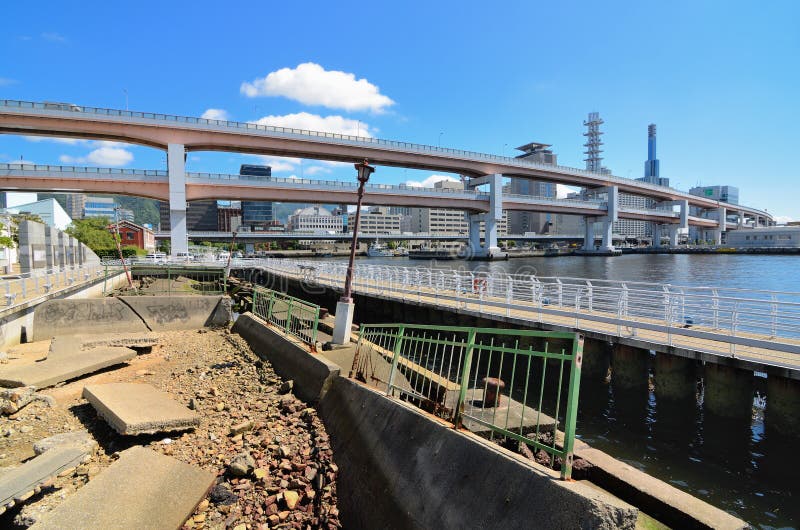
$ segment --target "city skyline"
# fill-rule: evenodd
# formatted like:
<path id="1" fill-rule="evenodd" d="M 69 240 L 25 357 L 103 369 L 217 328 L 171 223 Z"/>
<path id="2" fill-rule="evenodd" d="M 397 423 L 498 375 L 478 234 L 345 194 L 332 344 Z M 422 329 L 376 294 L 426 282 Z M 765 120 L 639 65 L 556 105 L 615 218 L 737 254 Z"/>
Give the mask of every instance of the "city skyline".
<path id="1" fill-rule="evenodd" d="M 460 12 L 441 6 L 426 6 L 427 22 L 421 22 L 410 8 L 393 12 L 394 20 L 378 30 L 384 7 L 343 5 L 335 13 L 322 6 L 310 18 L 282 5 L 217 12 L 202 4 L 184 13 L 171 6 L 159 7 L 157 24 L 152 23 L 153 6 L 129 13 L 110 5 L 77 13 L 45 8 L 33 23 L 26 20 L 23 6 L 10 6 L 18 22 L 0 38 L 1 55 L 14 61 L 0 61 L 0 98 L 73 102 L 77 104 L 231 119 L 357 134 L 515 156 L 514 146 L 534 141 L 549 143 L 563 165 L 583 167 L 583 119 L 594 110 L 603 118 L 603 164 L 619 177 L 640 178 L 647 155 L 647 125 L 658 124 L 661 174 L 682 190 L 701 185 L 735 185 L 747 203 L 769 210 L 781 220 L 797 219 L 799 214 L 789 195 L 774 192 L 795 182 L 791 123 L 798 114 L 796 70 L 777 67 L 800 51 L 789 21 L 799 9 L 786 1 L 750 14 L 722 3 L 691 7 L 687 5 L 604 10 L 595 6 L 569 10 L 551 6 L 534 11 L 524 4 L 508 4 L 489 13 L 468 2 Z M 0 141 L 0 162 L 23 160 L 39 163 L 150 168 L 165 168 L 165 153 L 144 147 L 71 140 L 63 142 L 4 135 Z M 333 179 L 353 179 L 351 166 L 344 164 L 203 152 L 189 154 L 188 170 L 236 173 L 241 163 L 269 163 L 275 175 Z M 614 22 L 623 32 L 606 32 L 593 43 L 594 60 L 586 63 L 579 33 L 587 20 Z M 432 173 L 382 167 L 373 175 L 374 182 L 433 182 Z M 269 24 L 270 39 L 259 38 L 257 20 L 268 15 L 270 20 L 304 20 L 309 38 L 300 38 L 278 23 Z M 240 23 L 241 28 L 214 39 L 205 38 L 207 19 L 213 13 L 216 27 Z M 639 70 L 647 57 L 655 58 L 661 75 L 655 84 L 642 81 Z M 523 15 L 563 23 L 537 25 L 539 45 L 528 40 Z M 170 37 L 136 39 L 137 30 L 171 27 Z M 434 31 L 425 42 L 402 40 L 411 28 Z M 356 10 L 374 27 L 360 35 L 352 21 Z M 480 31 L 474 39 L 463 39 L 457 24 Z M 530 60 L 518 56 L 527 46 L 542 53 Z M 643 16 L 655 21 L 643 29 L 638 20 Z M 627 44 L 641 39 L 644 50 Z"/>

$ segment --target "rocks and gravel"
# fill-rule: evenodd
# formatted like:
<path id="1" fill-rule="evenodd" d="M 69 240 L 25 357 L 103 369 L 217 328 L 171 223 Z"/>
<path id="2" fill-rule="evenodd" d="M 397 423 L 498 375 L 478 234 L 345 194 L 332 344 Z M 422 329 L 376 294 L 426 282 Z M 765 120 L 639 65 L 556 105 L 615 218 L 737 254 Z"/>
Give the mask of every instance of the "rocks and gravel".
<path id="1" fill-rule="evenodd" d="M 137 444 L 216 473 L 216 483 L 183 528 L 236 528 L 248 530 L 271 528 L 340 528 L 336 483 L 338 473 L 327 433 L 315 410 L 294 396 L 291 384 L 285 384 L 268 363 L 257 358 L 241 338 L 224 330 L 205 330 L 158 332 L 159 346 L 131 361 L 131 365 L 43 391 L 58 402 L 52 410 L 38 400 L 25 407 L 15 419 L 0 416 L 0 466 L 13 466 L 34 455 L 33 444 L 46 437 L 85 429 L 100 446 L 88 462 L 72 473 L 59 477 L 21 508 L 16 507 L 0 517 L 0 528 L 28 527 L 115 461 L 119 452 Z M 199 414 L 202 421 L 193 431 L 123 437 L 114 432 L 79 395 L 85 383 L 145 382 L 170 395 Z M 32 429 L 23 434 L 23 425 Z"/>

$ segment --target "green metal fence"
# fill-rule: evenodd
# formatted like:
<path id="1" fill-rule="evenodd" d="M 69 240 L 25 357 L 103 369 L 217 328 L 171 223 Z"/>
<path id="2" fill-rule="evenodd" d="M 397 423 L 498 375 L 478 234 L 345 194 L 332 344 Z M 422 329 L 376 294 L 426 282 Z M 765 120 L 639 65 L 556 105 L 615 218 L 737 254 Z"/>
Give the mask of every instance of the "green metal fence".
<path id="1" fill-rule="evenodd" d="M 520 442 L 539 461 L 548 460 L 551 467 L 560 466 L 562 479 L 571 477 L 583 342 L 582 337 L 575 333 L 423 325 L 377 324 L 362 326 L 351 376 L 410 402 L 427 411 L 487 438 L 505 442 Z"/>
<path id="2" fill-rule="evenodd" d="M 252 312 L 261 318 L 284 330 L 285 333 L 293 335 L 314 348 L 316 344 L 317 331 L 320 311 L 319 306 L 274 290 L 269 289 L 259 286 L 255 286 L 253 294 L 253 303 Z"/>
<path id="3" fill-rule="evenodd" d="M 131 290 L 125 285 L 125 294 L 152 295 L 188 295 L 192 294 L 207 295 L 221 295 L 226 293 L 227 287 L 227 278 L 224 267 L 198 267 L 183 265 L 161 264 L 134 264 L 129 266 L 130 273 L 136 290 Z M 119 273 L 121 266 L 113 265 L 107 265 L 106 277 Z"/>

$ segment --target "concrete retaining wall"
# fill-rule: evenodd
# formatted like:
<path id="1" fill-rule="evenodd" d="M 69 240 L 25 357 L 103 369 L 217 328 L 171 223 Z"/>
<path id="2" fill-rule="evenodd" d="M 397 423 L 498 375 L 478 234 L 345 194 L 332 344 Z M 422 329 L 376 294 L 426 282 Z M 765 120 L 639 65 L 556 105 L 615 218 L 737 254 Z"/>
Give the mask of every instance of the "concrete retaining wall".
<path id="1" fill-rule="evenodd" d="M 125 283 L 126 278 L 123 273 L 105 280 L 101 279 L 87 285 L 76 286 L 48 294 L 20 305 L 8 311 L 0 311 L 0 350 L 20 343 L 24 332 L 28 341 L 33 340 L 34 314 L 37 307 L 42 304 L 42 300 L 61 299 L 68 299 L 72 300 L 101 297 L 103 293 L 104 283 L 108 288 L 113 289 Z"/>
<path id="2" fill-rule="evenodd" d="M 196 329 L 207 326 L 226 325 L 230 320 L 230 299 L 222 296 L 181 296 L 177 297 L 157 296 L 139 296 L 73 300 L 69 299 L 48 300 L 35 307 L 33 322 L 33 336 L 36 341 L 49 339 L 55 336 L 124 331 L 133 332 L 191 329 Z"/>
<path id="3" fill-rule="evenodd" d="M 339 376 L 340 367 L 321 356 L 309 354 L 303 346 L 288 341 L 286 337 L 268 327 L 264 321 L 249 312 L 239 316 L 232 329 L 246 340 L 251 349 L 260 357 L 270 362 L 278 374 L 285 379 L 295 380 L 295 393 L 302 399 L 309 402 L 317 402 L 325 395 L 333 380 Z"/>
<path id="4" fill-rule="evenodd" d="M 318 408 L 331 438 L 340 474 L 337 484 L 342 520 L 347 528 L 561 528 L 634 528 L 638 510 L 582 482 L 562 482 L 554 473 L 473 435 L 459 432 L 418 410 L 348 379 L 337 376 L 339 369 L 317 354 L 312 354 L 269 328 L 257 317 L 246 314 L 239 317 L 233 329 L 249 342 L 255 352 L 272 363 L 278 373 L 295 380 L 295 390 L 302 399 L 319 400 Z"/>

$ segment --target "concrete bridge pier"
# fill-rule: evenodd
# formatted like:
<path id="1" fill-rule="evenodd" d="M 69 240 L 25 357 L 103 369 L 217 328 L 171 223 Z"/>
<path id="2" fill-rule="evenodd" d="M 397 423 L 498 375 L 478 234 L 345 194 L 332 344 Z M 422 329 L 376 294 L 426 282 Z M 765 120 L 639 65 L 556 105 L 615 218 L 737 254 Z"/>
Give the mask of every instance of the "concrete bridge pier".
<path id="1" fill-rule="evenodd" d="M 169 198 L 170 212 L 170 253 L 174 256 L 178 253 L 188 253 L 188 236 L 186 220 L 186 183 L 185 160 L 185 149 L 183 144 L 169 144 L 167 153 L 168 165 Z"/>
<path id="2" fill-rule="evenodd" d="M 704 373 L 704 410 L 718 417 L 744 420 L 752 417 L 753 399 L 753 375 L 751 371 L 713 363 L 706 363 Z"/>
<path id="3" fill-rule="evenodd" d="M 469 214 L 469 239 L 473 257 L 480 258 L 491 258 L 501 254 L 497 238 L 498 224 L 502 219 L 503 202 L 502 191 L 502 174 L 492 174 L 481 177 L 469 179 L 466 188 L 473 190 L 479 186 L 489 184 L 489 211 L 484 214 Z M 484 245 L 480 243 L 480 222 L 484 221 Z"/>
<path id="4" fill-rule="evenodd" d="M 619 196 L 618 187 L 610 185 L 607 189 L 607 213 L 603 220 L 601 252 L 614 252 L 613 239 L 613 223 L 618 220 Z"/>
<path id="5" fill-rule="evenodd" d="M 664 400 L 676 402 L 695 400 L 697 387 L 696 365 L 694 360 L 669 354 L 657 353 L 654 361 L 655 392 L 658 403 Z"/>
<path id="6" fill-rule="evenodd" d="M 649 384 L 649 372 L 648 365 L 649 351 L 639 348 L 617 343 L 613 346 L 612 353 L 612 364 L 611 377 L 612 383 L 615 389 L 630 390 L 647 388 Z"/>
<path id="7" fill-rule="evenodd" d="M 661 225 L 658 223 L 654 223 L 653 227 L 652 244 L 653 248 L 661 248 L 662 244 L 661 243 Z"/>
<path id="8" fill-rule="evenodd" d="M 787 436 L 800 437 L 800 381 L 777 376 L 769 375 L 767 381 L 767 406 L 765 418 L 765 429 Z"/>
<path id="9" fill-rule="evenodd" d="M 586 338 L 584 342 L 583 359 L 581 370 L 581 377 L 582 381 L 590 380 L 594 382 L 603 382 L 607 380 L 609 373 L 611 358 L 611 348 L 608 342 L 600 340 Z"/>
<path id="10" fill-rule="evenodd" d="M 678 239 L 680 227 L 677 225 L 670 225 L 668 231 L 669 229 L 669 246 L 673 248 L 678 246 Z"/>

